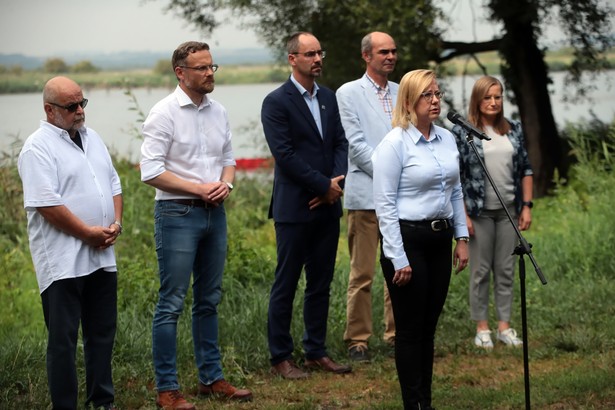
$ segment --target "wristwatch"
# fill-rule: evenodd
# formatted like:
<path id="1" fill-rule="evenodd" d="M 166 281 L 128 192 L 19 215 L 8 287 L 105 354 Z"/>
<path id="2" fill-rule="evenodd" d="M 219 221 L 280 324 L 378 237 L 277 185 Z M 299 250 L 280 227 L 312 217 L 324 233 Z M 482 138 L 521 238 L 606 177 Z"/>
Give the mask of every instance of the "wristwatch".
<path id="1" fill-rule="evenodd" d="M 115 220 L 111 225 L 115 224 L 116 225 L 119 227 L 119 232 L 118 236 L 119 235 L 122 233 L 123 229 L 122 224 L 117 220 Z"/>
<path id="2" fill-rule="evenodd" d="M 464 237 L 460 237 L 456 238 L 456 241 L 462 241 L 468 243 L 469 241 L 469 237 L 462 236 Z"/>
<path id="3" fill-rule="evenodd" d="M 234 189 L 234 188 L 233 184 L 229 182 L 222 180 L 220 181 L 223 182 L 228 186 L 230 192 L 231 191 Z"/>
<path id="4" fill-rule="evenodd" d="M 526 206 L 531 209 L 533 206 L 533 202 L 531 201 L 523 201 L 522 204 L 522 206 Z"/>

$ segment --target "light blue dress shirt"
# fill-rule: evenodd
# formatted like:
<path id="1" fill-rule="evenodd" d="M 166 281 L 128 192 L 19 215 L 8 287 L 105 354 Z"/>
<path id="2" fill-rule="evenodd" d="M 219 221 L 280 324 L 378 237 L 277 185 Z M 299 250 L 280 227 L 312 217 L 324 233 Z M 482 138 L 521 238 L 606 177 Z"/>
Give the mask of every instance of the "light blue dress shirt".
<path id="1" fill-rule="evenodd" d="M 320 109 L 318 100 L 317 95 L 319 88 L 315 81 L 314 84 L 313 93 L 311 94 L 296 80 L 291 73 L 290 79 L 297 88 L 304 99 L 315 121 L 320 134 L 322 139 L 323 135 L 321 117 L 320 113 Z"/>
<path id="2" fill-rule="evenodd" d="M 459 155 L 454 137 L 450 131 L 432 124 L 428 141 L 412 124 L 407 130 L 397 127 L 388 133 L 375 150 L 372 159 L 374 170 L 374 194 L 375 208 L 383 238 L 383 248 L 385 256 L 392 261 L 396 271 L 410 264 L 404 251 L 399 220 L 420 221 L 438 219 L 453 219 L 455 232 L 455 237 L 468 236 L 459 171 Z"/>

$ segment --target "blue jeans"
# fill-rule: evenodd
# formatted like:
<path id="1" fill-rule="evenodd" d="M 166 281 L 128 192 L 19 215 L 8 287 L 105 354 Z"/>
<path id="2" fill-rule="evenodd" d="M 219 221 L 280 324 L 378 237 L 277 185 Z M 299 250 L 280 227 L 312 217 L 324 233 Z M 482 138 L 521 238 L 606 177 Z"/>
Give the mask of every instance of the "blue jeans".
<path id="1" fill-rule="evenodd" d="M 192 330 L 195 360 L 198 370 L 199 381 L 207 385 L 223 378 L 218 341 L 218 319 L 217 308 L 221 298 L 221 285 L 227 249 L 227 237 L 226 214 L 223 206 L 209 209 L 184 205 L 168 201 L 157 201 L 155 207 L 155 238 L 160 280 L 159 298 L 156 308 L 153 323 L 153 360 L 155 369 L 156 385 L 159 392 L 179 389 L 176 364 L 176 351 L 177 323 L 182 310 L 192 274 L 193 280 Z"/>

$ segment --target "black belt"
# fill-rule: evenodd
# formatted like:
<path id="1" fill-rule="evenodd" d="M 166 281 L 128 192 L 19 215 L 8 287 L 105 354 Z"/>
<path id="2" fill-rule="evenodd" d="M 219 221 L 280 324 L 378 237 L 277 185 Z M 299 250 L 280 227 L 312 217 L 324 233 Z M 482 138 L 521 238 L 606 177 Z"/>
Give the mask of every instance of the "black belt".
<path id="1" fill-rule="evenodd" d="M 208 209 L 209 208 L 213 208 L 216 206 L 200 199 L 170 199 L 168 201 L 184 205 L 195 207 L 199 207 Z"/>
<path id="2" fill-rule="evenodd" d="M 436 220 L 413 221 L 400 220 L 400 225 L 413 228 L 417 228 L 430 229 L 436 232 L 446 230 L 453 227 L 453 221 L 449 219 L 434 219 Z"/>

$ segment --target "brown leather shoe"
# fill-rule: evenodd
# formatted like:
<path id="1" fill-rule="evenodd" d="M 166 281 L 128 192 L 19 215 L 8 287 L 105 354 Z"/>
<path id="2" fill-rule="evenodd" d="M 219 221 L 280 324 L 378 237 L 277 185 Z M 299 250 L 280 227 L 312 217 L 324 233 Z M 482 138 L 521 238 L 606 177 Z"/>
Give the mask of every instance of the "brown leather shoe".
<path id="1" fill-rule="evenodd" d="M 213 396 L 240 401 L 252 401 L 252 393 L 246 389 L 237 389 L 224 379 L 221 379 L 209 385 L 204 384 L 199 382 L 198 391 L 199 389 L 199 394 L 207 396 Z"/>
<path id="2" fill-rule="evenodd" d="M 325 356 L 318 359 L 310 360 L 306 360 L 304 363 L 304 367 L 313 370 L 320 370 L 340 374 L 348 373 L 352 372 L 351 366 L 339 364 L 334 362 L 331 358 Z"/>
<path id="3" fill-rule="evenodd" d="M 279 375 L 285 379 L 295 380 L 300 379 L 305 379 L 309 377 L 308 373 L 307 373 L 302 370 L 291 360 L 286 360 L 271 367 L 271 373 L 275 375 Z"/>
<path id="4" fill-rule="evenodd" d="M 158 408 L 165 410 L 195 410 L 195 406 L 185 400 L 183 396 L 179 390 L 171 390 L 169 391 L 164 391 L 157 394 L 156 404 Z"/>

